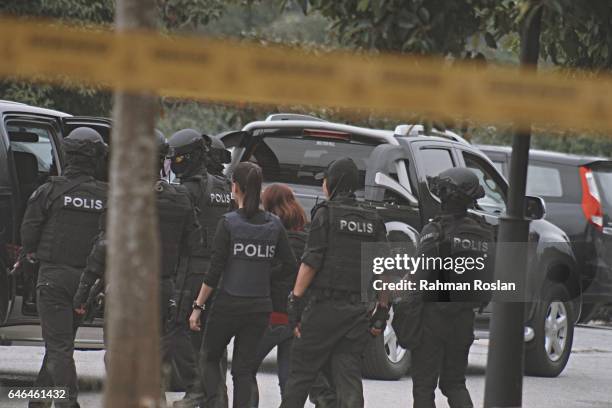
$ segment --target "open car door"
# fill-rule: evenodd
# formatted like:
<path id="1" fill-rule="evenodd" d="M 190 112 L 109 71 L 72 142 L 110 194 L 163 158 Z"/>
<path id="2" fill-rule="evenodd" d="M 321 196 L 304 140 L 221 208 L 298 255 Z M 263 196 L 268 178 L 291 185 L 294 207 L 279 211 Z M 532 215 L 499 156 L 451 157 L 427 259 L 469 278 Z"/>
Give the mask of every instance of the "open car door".
<path id="1" fill-rule="evenodd" d="M 100 133 L 106 143 L 109 144 L 112 121 L 107 118 L 93 117 L 81 116 L 83 117 L 74 116 L 72 117 L 64 117 L 61 119 L 62 127 L 62 136 L 65 137 L 73 130 L 79 127 L 88 127 L 92 128 Z"/>
<path id="2" fill-rule="evenodd" d="M 231 160 L 225 171 L 226 175 L 229 176 L 228 172 L 228 168 L 231 169 L 235 167 L 239 162 L 242 156 L 244 151 L 244 147 L 251 133 L 246 131 L 239 130 L 237 131 L 227 131 L 219 134 L 215 136 L 219 139 L 224 143 L 225 147 L 231 154 Z"/>
<path id="3" fill-rule="evenodd" d="M 382 202 L 385 201 L 385 194 L 387 189 L 397 194 L 411 206 L 418 206 L 418 202 L 414 195 L 397 181 L 397 177 L 393 177 L 393 174 L 398 174 L 398 166 L 405 166 L 400 162 L 409 160 L 409 156 L 406 150 L 400 145 L 381 144 L 374 149 L 369 158 L 366 170 L 365 187 L 365 196 L 366 200 Z"/>
<path id="4" fill-rule="evenodd" d="M 410 158 L 409 154 L 402 145 L 381 144 L 372 151 L 367 164 L 365 182 L 365 201 L 376 207 L 384 220 L 387 231 L 387 236 L 390 242 L 403 243 L 398 247 L 411 253 L 415 250 L 418 239 L 418 231 L 420 219 L 418 208 L 419 204 L 417 199 L 408 188 L 398 181 L 398 174 L 402 171 L 406 171 L 406 164 Z"/>

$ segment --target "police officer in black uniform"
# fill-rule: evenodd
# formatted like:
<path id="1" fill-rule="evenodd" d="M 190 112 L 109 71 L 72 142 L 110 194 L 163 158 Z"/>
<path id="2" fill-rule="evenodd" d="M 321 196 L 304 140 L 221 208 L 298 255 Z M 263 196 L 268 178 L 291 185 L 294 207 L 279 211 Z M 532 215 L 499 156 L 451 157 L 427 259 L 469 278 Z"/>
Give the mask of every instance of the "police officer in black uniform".
<path id="1" fill-rule="evenodd" d="M 188 191 L 196 208 L 198 220 L 202 229 L 203 241 L 202 245 L 193 251 L 190 258 L 182 260 L 177 281 L 177 288 L 180 292 L 179 301 L 179 314 L 177 320 L 177 329 L 174 335 L 173 355 L 180 375 L 187 384 L 187 392 L 184 399 L 176 402 L 174 406 L 195 406 L 202 397 L 201 393 L 192 387 L 198 387 L 197 356 L 202 340 L 201 333 L 189 331 L 188 324 L 192 303 L 197 296 L 201 287 L 204 275 L 210 266 L 211 250 L 214 240 L 214 234 L 217 223 L 229 209 L 231 196 L 227 182 L 210 174 L 206 169 L 208 149 L 205 138 L 194 129 L 184 129 L 177 132 L 169 138 L 171 169 Z M 225 370 L 220 366 L 221 375 L 225 375 Z M 225 391 L 224 383 L 221 385 Z"/>
<path id="2" fill-rule="evenodd" d="M 189 195 L 183 186 L 169 183 L 162 179 L 155 182 L 156 200 L 160 238 L 161 271 L 160 288 L 160 302 L 162 337 L 162 362 L 167 364 L 169 359 L 168 353 L 169 341 L 168 336 L 172 322 L 176 316 L 176 307 L 174 282 L 180 257 L 187 257 L 201 245 L 202 237 L 200 228 L 196 218 L 195 211 Z M 87 260 L 87 266 L 84 271 L 74 300 L 75 311 L 79 314 L 85 314 L 86 302 L 91 289 L 97 279 L 104 279 L 106 248 L 106 239 L 105 232 L 101 231 Z M 162 170 L 168 149 L 168 145 L 162 133 L 156 130 L 156 137 L 158 145 L 158 171 Z"/>
<path id="3" fill-rule="evenodd" d="M 56 406 L 78 407 L 77 396 L 78 392 L 77 377 L 73 356 L 74 340 L 80 319 L 73 311 L 72 300 L 79 283 L 80 276 L 98 229 L 99 218 L 106 205 L 107 184 L 93 178 L 106 156 L 107 147 L 99 133 L 90 128 L 80 127 L 73 130 L 63 141 L 62 146 L 66 167 L 62 176 L 53 177 L 34 192 L 28 202 L 21 229 L 22 245 L 27 254 L 35 255 L 40 262 L 37 286 L 37 302 L 45 348 L 45 354 L 40 372 L 35 383 L 36 387 L 63 387 L 69 389 L 69 401 L 56 401 Z M 50 406 L 50 403 L 30 402 L 30 406 Z"/>
<path id="4" fill-rule="evenodd" d="M 190 325 L 193 330 L 200 331 L 200 317 L 207 301 L 212 296 L 213 290 L 217 289 L 210 307 L 210 314 L 206 322 L 201 352 L 205 400 L 203 406 L 214 406 L 219 397 L 219 383 L 221 379 L 218 369 L 221 358 L 230 340 L 235 337 L 231 372 L 234 384 L 233 408 L 250 408 L 251 388 L 255 379 L 257 346 L 266 328 L 272 308 L 271 287 L 280 282 L 286 282 L 295 272 L 296 261 L 282 223 L 276 215 L 260 210 L 262 175 L 261 169 L 255 163 L 243 162 L 238 165 L 232 175 L 232 189 L 239 208 L 227 214 L 219 221 L 214 238 L 214 246 L 210 269 L 206 273 L 201 289 L 193 305 L 194 310 L 190 318 Z M 281 272 L 272 274 L 273 263 L 276 259 L 282 263 Z"/>
<path id="5" fill-rule="evenodd" d="M 311 387 L 320 371 L 327 367 L 330 371 L 328 376 L 336 393 L 336 405 L 341 408 L 355 408 L 364 406 L 361 372 L 361 358 L 369 338 L 369 334 L 380 335 L 388 316 L 388 307 L 384 299 L 380 300 L 375 312 L 369 320 L 367 307 L 361 300 L 361 244 L 368 242 L 386 242 L 386 230 L 382 220 L 375 211 L 360 207 L 353 195 L 359 184 L 359 174 L 355 163 L 349 158 L 341 158 L 331 163 L 324 175 L 323 189 L 329 199 L 315 208 L 308 239 L 295 286 L 289 298 L 288 306 L 289 320 L 296 328 L 296 337 L 292 351 L 289 376 L 281 406 L 285 408 L 303 407 Z M 305 306 L 304 295 L 310 287 L 309 300 Z"/>
<path id="6" fill-rule="evenodd" d="M 469 350 L 474 339 L 474 308 L 487 301 L 487 295 L 460 291 L 440 291 L 421 294 L 424 301 L 421 308 L 419 341 L 412 349 L 412 372 L 414 408 L 435 408 L 435 390 L 438 385 L 446 397 L 451 408 L 471 408 L 473 404 L 466 386 L 466 374 Z M 453 168 L 443 172 L 431 181 L 430 189 L 441 201 L 441 213 L 423 227 L 419 244 L 419 253 L 426 257 L 455 258 L 480 258 L 485 261 L 486 268 L 480 272 L 447 270 L 419 271 L 420 275 L 430 281 L 457 282 L 478 279 L 490 279 L 493 237 L 492 227 L 479 216 L 469 213 L 468 209 L 476 206 L 476 200 L 484 196 L 484 191 L 477 177 L 471 170 L 463 168 Z"/>

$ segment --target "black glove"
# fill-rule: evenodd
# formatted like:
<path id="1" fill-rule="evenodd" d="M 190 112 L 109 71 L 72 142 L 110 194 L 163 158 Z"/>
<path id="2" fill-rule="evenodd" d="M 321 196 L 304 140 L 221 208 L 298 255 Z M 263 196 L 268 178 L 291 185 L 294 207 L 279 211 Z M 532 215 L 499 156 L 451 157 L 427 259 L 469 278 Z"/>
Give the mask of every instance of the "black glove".
<path id="1" fill-rule="evenodd" d="M 384 331 L 386 327 L 387 321 L 389 318 L 389 307 L 380 305 L 382 304 L 377 304 L 377 305 L 372 314 L 370 320 L 370 328 L 374 329 L 378 329 Z"/>
<path id="2" fill-rule="evenodd" d="M 302 314 L 305 306 L 304 297 L 299 297 L 295 295 L 292 291 L 289 295 L 287 305 L 287 309 L 289 324 L 292 329 L 296 327 L 301 321 Z"/>
<path id="3" fill-rule="evenodd" d="M 85 306 L 88 300 L 89 295 L 90 291 L 92 285 L 82 282 L 80 282 L 76 293 L 73 299 L 73 309 L 79 309 Z"/>

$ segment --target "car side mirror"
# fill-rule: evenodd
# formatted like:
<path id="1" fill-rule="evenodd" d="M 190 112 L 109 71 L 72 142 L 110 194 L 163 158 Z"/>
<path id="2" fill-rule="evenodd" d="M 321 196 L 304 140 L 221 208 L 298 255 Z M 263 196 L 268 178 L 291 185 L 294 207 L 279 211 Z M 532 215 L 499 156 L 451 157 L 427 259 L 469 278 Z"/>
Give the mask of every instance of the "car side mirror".
<path id="1" fill-rule="evenodd" d="M 545 218 L 546 213 L 546 206 L 544 201 L 541 197 L 531 196 L 525 196 L 525 213 L 526 217 L 532 220 L 537 220 Z"/>
<path id="2" fill-rule="evenodd" d="M 381 172 L 377 172 L 374 181 L 376 185 L 389 189 L 395 192 L 406 199 L 409 202 L 410 206 L 418 207 L 418 201 L 415 196 L 404 187 L 395 180 L 385 174 Z"/>

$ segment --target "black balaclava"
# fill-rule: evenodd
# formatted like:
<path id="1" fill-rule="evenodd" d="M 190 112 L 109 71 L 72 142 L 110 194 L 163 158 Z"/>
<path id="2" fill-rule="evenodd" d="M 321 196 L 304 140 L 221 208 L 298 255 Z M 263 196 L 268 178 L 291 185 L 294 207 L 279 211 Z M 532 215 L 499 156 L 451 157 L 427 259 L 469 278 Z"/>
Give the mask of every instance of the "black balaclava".
<path id="1" fill-rule="evenodd" d="M 473 207 L 478 199 L 484 197 L 484 189 L 480 184 L 477 176 L 472 170 L 465 168 L 452 168 L 442 172 L 437 176 L 431 179 L 430 184 L 431 191 L 440 198 L 442 210 L 446 212 L 464 212 Z"/>
<path id="2" fill-rule="evenodd" d="M 74 177 L 82 175 L 89 175 L 98 178 L 103 179 L 102 173 L 105 168 L 104 164 L 107 156 L 107 147 L 99 133 L 92 128 L 84 127 L 80 127 L 71 131 L 69 135 L 63 139 L 62 146 L 66 167 L 64 174 L 69 177 Z"/>

